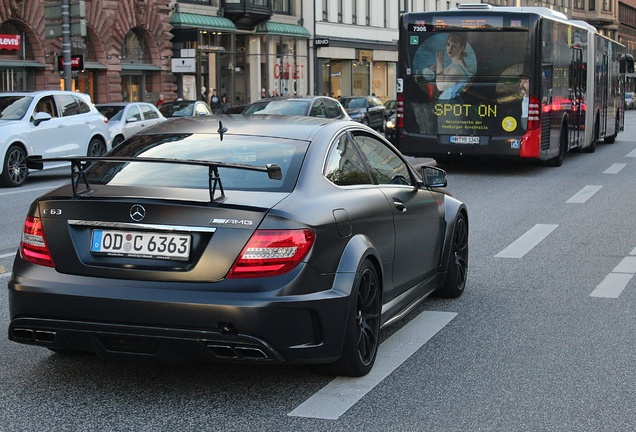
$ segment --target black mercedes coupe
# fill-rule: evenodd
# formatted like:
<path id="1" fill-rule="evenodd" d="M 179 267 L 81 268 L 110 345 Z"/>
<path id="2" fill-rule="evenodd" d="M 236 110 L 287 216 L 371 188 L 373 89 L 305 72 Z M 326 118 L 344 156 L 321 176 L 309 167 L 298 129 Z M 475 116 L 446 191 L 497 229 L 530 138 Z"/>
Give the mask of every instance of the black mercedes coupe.
<path id="1" fill-rule="evenodd" d="M 308 117 L 234 115 L 174 119 L 141 132 L 104 156 L 60 158 L 71 165 L 71 182 L 34 200 L 27 214 L 9 285 L 10 326 L 7 334 L 12 341 L 42 346 L 59 353 L 91 352 L 103 357 L 141 357 L 270 363 L 313 363 L 337 375 L 362 376 L 370 371 L 376 358 L 381 328 L 401 318 L 432 292 L 445 297 L 461 296 L 466 284 L 468 256 L 468 217 L 465 205 L 447 193 L 445 171 L 425 165 L 418 171 L 381 135 L 358 122 Z M 47 159 L 30 157 L 29 168 L 38 169 Z"/>

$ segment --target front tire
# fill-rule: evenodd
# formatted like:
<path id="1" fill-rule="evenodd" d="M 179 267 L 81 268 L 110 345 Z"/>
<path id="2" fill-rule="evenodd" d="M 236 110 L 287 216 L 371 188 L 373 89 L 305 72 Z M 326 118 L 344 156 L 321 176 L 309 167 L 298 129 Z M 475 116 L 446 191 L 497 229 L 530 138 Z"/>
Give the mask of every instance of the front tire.
<path id="1" fill-rule="evenodd" d="M 450 255 L 446 278 L 444 285 L 437 290 L 436 294 L 441 297 L 450 298 L 456 298 L 462 295 L 464 290 L 467 278 L 468 262 L 468 223 L 465 215 L 461 211 L 458 215 L 454 225 Z"/>
<path id="2" fill-rule="evenodd" d="M 106 146 L 104 142 L 99 138 L 95 137 L 91 139 L 91 140 L 88 146 L 87 156 L 92 157 L 97 157 L 102 155 L 106 153 Z"/>
<path id="3" fill-rule="evenodd" d="M 24 184 L 28 175 L 28 170 L 26 162 L 27 155 L 24 149 L 18 145 L 11 145 L 8 150 L 4 160 L 3 170 L 0 176 L 0 183 L 5 186 L 10 187 L 17 187 Z"/>
<path id="4" fill-rule="evenodd" d="M 351 307 L 345 330 L 346 333 L 342 358 L 329 366 L 329 373 L 342 376 L 359 377 L 368 374 L 372 368 L 376 358 L 379 344 L 381 304 L 381 287 L 376 268 L 369 260 L 365 260 L 358 271 L 354 288 L 351 297 Z"/>

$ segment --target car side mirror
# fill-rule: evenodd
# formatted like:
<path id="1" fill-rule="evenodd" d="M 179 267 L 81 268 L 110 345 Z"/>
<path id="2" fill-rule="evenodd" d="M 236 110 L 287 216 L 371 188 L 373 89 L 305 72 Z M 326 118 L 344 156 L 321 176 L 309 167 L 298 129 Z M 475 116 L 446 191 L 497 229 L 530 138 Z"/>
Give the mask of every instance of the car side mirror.
<path id="1" fill-rule="evenodd" d="M 138 121 L 138 120 L 134 115 L 132 116 L 127 117 L 126 122 L 128 123 L 132 123 Z"/>
<path id="2" fill-rule="evenodd" d="M 423 166 L 421 169 L 421 173 L 423 184 L 426 188 L 436 187 L 447 187 L 447 175 L 445 171 L 439 168 L 427 166 Z"/>
<path id="3" fill-rule="evenodd" d="M 37 112 L 33 117 L 33 122 L 35 126 L 37 126 L 44 121 L 47 121 L 52 119 L 51 115 L 49 113 L 43 112 Z"/>

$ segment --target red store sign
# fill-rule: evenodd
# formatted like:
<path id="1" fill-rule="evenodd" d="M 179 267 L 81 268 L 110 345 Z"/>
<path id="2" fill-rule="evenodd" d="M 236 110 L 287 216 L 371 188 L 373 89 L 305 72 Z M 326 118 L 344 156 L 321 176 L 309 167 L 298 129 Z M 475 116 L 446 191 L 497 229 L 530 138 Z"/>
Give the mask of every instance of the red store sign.
<path id="1" fill-rule="evenodd" d="M 4 34 L 0 34 L 0 49 L 13 50 L 19 50 L 20 46 L 21 36 L 19 35 Z"/>

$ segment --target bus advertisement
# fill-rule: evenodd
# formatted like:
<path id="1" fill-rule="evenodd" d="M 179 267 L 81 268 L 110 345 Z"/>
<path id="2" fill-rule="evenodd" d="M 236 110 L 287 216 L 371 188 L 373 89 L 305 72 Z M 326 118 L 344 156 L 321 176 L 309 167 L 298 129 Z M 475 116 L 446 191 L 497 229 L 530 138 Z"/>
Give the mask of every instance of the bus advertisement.
<path id="1" fill-rule="evenodd" d="M 595 151 L 597 141 L 613 142 L 622 125 L 624 81 L 620 68 L 626 47 L 597 33 L 595 28 L 581 21 L 568 21 L 565 15 L 546 8 L 522 7 L 494 7 L 485 4 L 465 5 L 449 11 L 410 13 L 402 15 L 400 22 L 397 94 L 397 145 L 404 154 L 419 157 L 458 157 L 469 156 L 526 158 L 540 160 L 549 165 L 560 166 L 567 151 L 577 149 L 588 152 Z"/>

